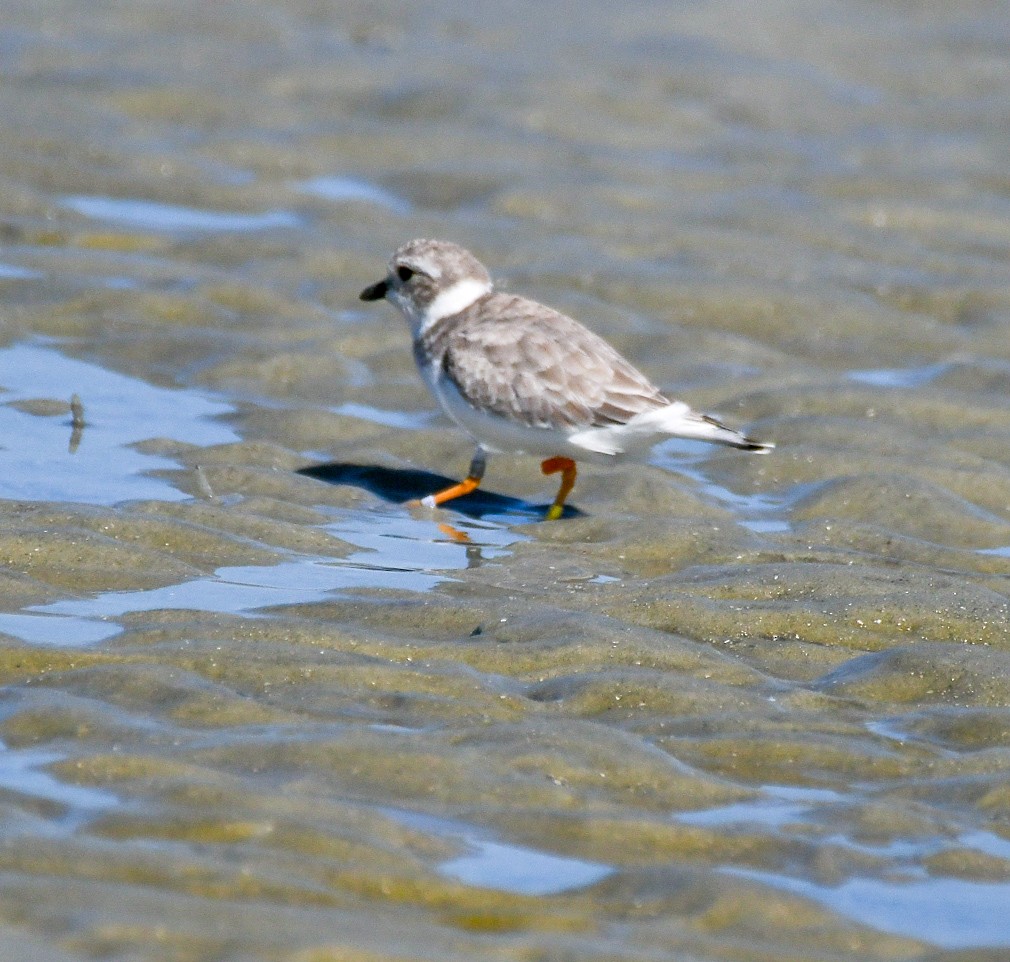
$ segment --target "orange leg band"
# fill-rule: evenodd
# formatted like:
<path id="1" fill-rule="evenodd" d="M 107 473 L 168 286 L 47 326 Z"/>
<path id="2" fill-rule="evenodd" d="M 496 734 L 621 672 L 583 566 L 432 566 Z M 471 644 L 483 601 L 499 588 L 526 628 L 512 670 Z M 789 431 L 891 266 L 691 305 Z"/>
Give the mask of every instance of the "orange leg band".
<path id="1" fill-rule="evenodd" d="M 570 458 L 558 456 L 544 460 L 541 465 L 542 472 L 546 475 L 561 472 L 562 478 L 558 493 L 553 503 L 546 513 L 546 520 L 556 520 L 562 516 L 565 501 L 574 486 L 577 474 L 576 463 Z"/>

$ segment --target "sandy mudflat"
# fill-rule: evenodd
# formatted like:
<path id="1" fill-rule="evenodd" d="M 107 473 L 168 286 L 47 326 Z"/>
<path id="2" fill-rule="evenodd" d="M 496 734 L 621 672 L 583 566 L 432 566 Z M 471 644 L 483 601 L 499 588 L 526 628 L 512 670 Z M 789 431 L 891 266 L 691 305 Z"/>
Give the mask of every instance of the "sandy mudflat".
<path id="1" fill-rule="evenodd" d="M 345 962 L 694 959 L 716 962 L 993 962 L 1010 948 L 1010 591 L 1010 178 L 1010 37 L 997 5 L 659 3 L 315 3 L 304 0 L 103 4 L 8 2 L 0 55 L 0 752 L 0 957 L 36 960 Z M 667 390 L 779 446 L 769 458 L 667 444 L 645 466 L 583 468 L 564 520 L 539 520 L 554 491 L 531 458 L 493 458 L 482 494 L 434 514 L 405 504 L 466 469 L 470 446 L 436 412 L 413 368 L 405 327 L 390 307 L 356 300 L 398 244 L 414 236 L 446 237 L 474 249 L 507 288 L 550 302 L 609 338 Z"/>

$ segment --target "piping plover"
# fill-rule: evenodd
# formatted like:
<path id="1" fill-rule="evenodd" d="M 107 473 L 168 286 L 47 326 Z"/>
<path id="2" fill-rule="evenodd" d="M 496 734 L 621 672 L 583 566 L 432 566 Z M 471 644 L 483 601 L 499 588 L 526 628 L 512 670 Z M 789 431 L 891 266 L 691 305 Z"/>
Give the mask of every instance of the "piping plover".
<path id="1" fill-rule="evenodd" d="M 421 501 L 430 508 L 473 491 L 481 483 L 489 453 L 523 452 L 547 458 L 540 465 L 545 474 L 561 473 L 562 483 L 546 518 L 558 519 L 576 478 L 576 460 L 608 462 L 626 458 L 643 458 L 655 443 L 670 437 L 707 441 L 766 454 L 774 445 L 753 440 L 679 401 L 671 401 L 613 347 L 573 319 L 538 302 L 494 290 L 487 269 L 467 250 L 448 242 L 418 238 L 400 247 L 391 259 L 387 276 L 360 293 L 363 301 L 388 300 L 402 312 L 411 328 L 415 361 L 424 380 L 447 415 L 471 437 L 477 446 L 466 479 Z"/>

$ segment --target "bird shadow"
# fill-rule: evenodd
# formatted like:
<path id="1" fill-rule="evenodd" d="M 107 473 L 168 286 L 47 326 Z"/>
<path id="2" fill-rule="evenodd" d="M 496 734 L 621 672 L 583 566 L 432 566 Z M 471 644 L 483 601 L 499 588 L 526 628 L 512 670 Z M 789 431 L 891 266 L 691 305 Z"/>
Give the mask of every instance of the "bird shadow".
<path id="1" fill-rule="evenodd" d="M 387 501 L 402 504 L 419 499 L 457 483 L 458 479 L 419 469 L 398 469 L 342 462 L 331 462 L 297 469 L 296 473 L 335 485 L 349 485 L 366 490 Z M 549 504 L 535 505 L 526 501 L 479 488 L 475 491 L 453 500 L 449 509 L 471 518 L 479 520 L 489 515 L 520 514 L 531 520 L 535 518 L 543 519 Z M 585 516 L 578 508 L 565 505 L 562 517 L 568 518 Z"/>

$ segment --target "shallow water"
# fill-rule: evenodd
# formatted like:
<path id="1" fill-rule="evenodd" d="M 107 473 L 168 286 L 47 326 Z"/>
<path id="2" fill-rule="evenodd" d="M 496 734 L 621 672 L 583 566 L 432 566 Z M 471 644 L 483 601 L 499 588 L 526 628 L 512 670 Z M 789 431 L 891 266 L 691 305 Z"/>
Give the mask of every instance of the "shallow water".
<path id="1" fill-rule="evenodd" d="M 3 958 L 321 962 L 421 959 L 996 960 L 1010 952 L 1010 618 L 1010 347 L 1010 67 L 1008 22 L 999 4 L 716 3 L 269 3 L 102 5 L 8 3 L 0 46 L 0 580 L 0 954 Z M 612 340 L 664 388 L 778 446 L 768 458 L 670 441 L 644 465 L 584 468 L 564 519 L 541 522 L 554 490 L 531 458 L 493 458 L 482 492 L 434 514 L 409 503 L 465 471 L 469 446 L 439 417 L 413 369 L 405 328 L 389 307 L 356 300 L 398 244 L 414 236 L 448 237 L 474 249 L 504 285 L 569 311 Z"/>

